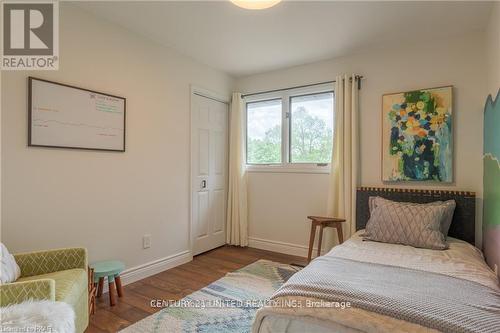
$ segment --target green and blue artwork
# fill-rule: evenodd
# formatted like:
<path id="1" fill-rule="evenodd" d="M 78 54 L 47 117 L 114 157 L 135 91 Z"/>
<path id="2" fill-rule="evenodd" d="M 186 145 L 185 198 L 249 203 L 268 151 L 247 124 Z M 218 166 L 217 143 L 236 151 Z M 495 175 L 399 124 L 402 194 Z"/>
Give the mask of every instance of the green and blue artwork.
<path id="1" fill-rule="evenodd" d="M 492 268 L 496 264 L 500 268 L 500 129 L 500 88 L 494 101 L 491 95 L 488 96 L 485 106 L 484 115 L 484 155 L 483 159 L 484 171 L 483 194 L 483 229 L 484 227 L 483 240 L 484 253 L 488 263 Z"/>
<path id="2" fill-rule="evenodd" d="M 453 178 L 452 120 L 452 86 L 426 89 L 383 95 L 383 152 L 382 156 L 383 162 L 383 181 L 423 181 L 452 182 Z"/>

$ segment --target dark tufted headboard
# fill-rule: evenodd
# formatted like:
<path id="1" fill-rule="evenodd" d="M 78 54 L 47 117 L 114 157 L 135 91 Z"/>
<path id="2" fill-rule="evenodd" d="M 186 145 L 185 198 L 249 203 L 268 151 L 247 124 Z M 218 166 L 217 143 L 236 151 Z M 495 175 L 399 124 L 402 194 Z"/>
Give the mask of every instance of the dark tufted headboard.
<path id="1" fill-rule="evenodd" d="M 367 222 L 370 216 L 368 202 L 369 196 L 378 196 L 395 201 L 406 202 L 425 203 L 437 201 L 455 200 L 457 204 L 450 229 L 448 235 L 455 238 L 463 240 L 474 245 L 475 243 L 475 193 L 464 191 L 430 190 L 423 190 L 395 188 L 357 187 L 356 206 L 356 230 L 364 229 Z"/>

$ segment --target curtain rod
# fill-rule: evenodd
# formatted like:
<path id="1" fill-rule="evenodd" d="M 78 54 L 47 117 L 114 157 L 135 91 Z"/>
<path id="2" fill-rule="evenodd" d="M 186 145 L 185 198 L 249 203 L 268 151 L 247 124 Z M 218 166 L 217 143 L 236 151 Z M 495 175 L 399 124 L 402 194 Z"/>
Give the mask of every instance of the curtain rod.
<path id="1" fill-rule="evenodd" d="M 283 91 L 296 89 L 301 88 L 305 88 L 320 85 L 334 83 L 337 81 L 335 80 L 331 80 L 333 81 L 328 81 L 317 83 L 298 86 L 296 86 L 285 88 L 271 90 L 252 93 L 244 94 L 240 97 L 244 98 L 250 96 L 268 93 L 278 92 Z M 361 79 L 365 78 L 364 77 L 356 74 L 355 79 L 358 80 L 358 89 L 361 89 Z"/>

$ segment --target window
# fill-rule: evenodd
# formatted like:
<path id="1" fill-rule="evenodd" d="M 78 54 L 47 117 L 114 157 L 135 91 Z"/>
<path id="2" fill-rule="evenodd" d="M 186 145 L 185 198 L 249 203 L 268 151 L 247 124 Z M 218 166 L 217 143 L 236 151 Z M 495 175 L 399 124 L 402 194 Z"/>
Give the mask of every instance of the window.
<path id="1" fill-rule="evenodd" d="M 246 147 L 247 165 L 250 170 L 268 170 L 299 171 L 321 170 L 327 172 L 331 159 L 333 139 L 334 107 L 334 93 L 331 85 L 323 85 L 312 88 L 291 90 L 268 94 L 250 96 L 246 98 Z"/>
<path id="2" fill-rule="evenodd" d="M 247 103 L 247 164 L 278 164 L 282 162 L 282 103 L 281 99 L 263 101 Z"/>
<path id="3" fill-rule="evenodd" d="M 292 97 L 290 98 L 290 121 L 291 125 L 290 134 L 290 163 L 330 163 L 332 150 L 333 136 L 333 92 Z"/>

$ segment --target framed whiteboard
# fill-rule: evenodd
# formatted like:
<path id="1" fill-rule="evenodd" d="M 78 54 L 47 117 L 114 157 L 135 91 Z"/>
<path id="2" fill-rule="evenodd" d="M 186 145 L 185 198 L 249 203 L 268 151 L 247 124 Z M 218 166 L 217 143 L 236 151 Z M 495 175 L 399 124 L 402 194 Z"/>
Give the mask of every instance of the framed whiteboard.
<path id="1" fill-rule="evenodd" d="M 126 98 L 124 98 L 68 85 L 31 77 L 29 77 L 28 117 L 29 121 L 28 136 L 28 146 L 98 150 L 125 152 L 125 144 Z"/>

